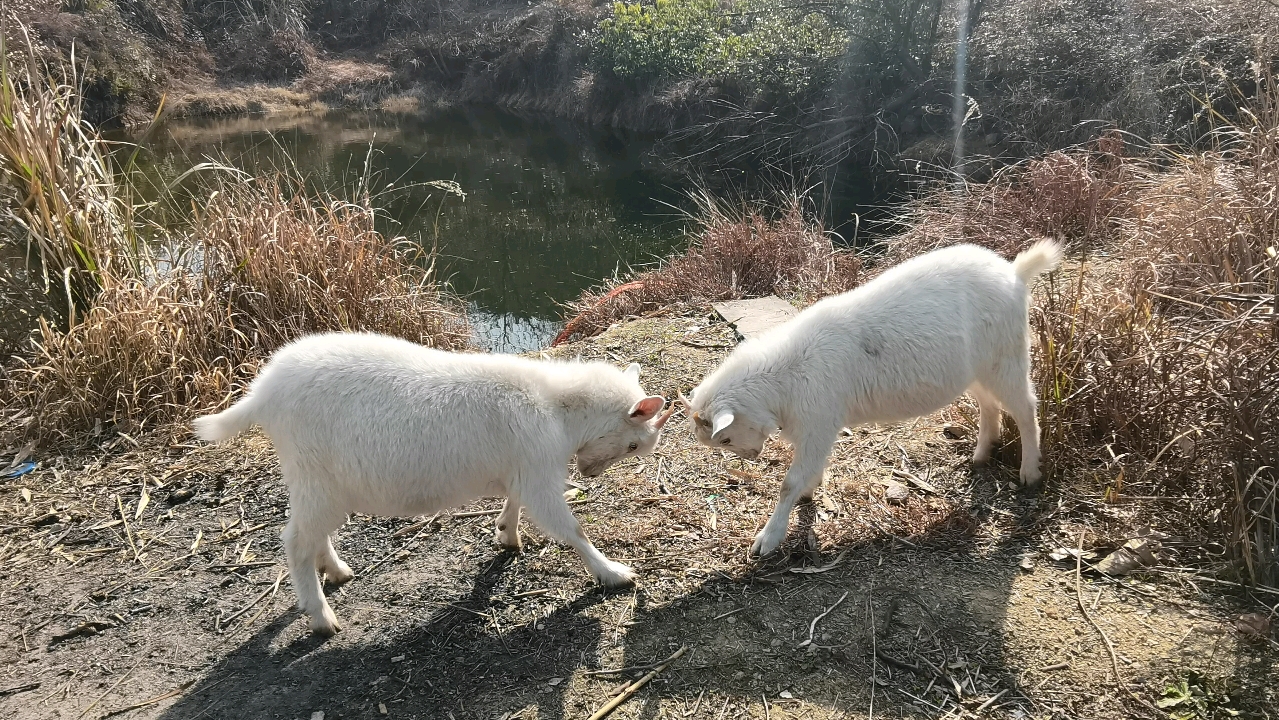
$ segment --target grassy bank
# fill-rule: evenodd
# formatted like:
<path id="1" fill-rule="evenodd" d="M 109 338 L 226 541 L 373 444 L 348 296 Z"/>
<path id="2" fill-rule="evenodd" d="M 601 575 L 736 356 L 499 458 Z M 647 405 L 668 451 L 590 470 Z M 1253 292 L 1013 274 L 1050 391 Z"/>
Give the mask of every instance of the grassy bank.
<path id="1" fill-rule="evenodd" d="M 108 146 L 84 120 L 75 77 L 54 74 L 34 60 L 21 66 L 4 65 L 0 125 L 0 195 L 13 232 L 6 239 L 19 270 L 9 278 L 22 287 L 42 289 L 46 302 L 34 336 L 19 343 L 5 365 L 0 394 L 10 411 L 4 431 L 24 441 L 79 437 L 86 430 L 136 433 L 180 420 L 223 403 L 253 376 L 258 364 L 281 345 L 304 333 L 328 330 L 364 330 L 390 333 L 436 347 L 464 348 L 470 335 L 459 304 L 436 284 L 430 259 L 402 238 L 385 238 L 374 227 L 374 212 L 366 192 L 358 203 L 309 192 L 301 179 L 286 175 L 253 177 L 211 164 L 180 178 L 182 190 L 145 204 L 132 186 L 131 167 L 118 167 Z"/>

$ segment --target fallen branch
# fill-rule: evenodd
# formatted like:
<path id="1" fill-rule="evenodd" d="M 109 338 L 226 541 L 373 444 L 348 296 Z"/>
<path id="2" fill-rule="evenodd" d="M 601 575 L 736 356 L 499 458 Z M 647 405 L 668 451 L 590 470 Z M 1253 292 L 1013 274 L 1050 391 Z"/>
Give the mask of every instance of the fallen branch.
<path id="1" fill-rule="evenodd" d="M 849 593 L 846 591 L 832 606 L 825 611 L 814 618 L 810 624 L 809 634 L 809 638 L 796 647 L 801 648 L 811 644 L 813 640 L 816 624 L 831 612 L 843 602 L 847 597 Z"/>
<path id="2" fill-rule="evenodd" d="M 682 647 L 638 681 L 629 685 L 620 693 L 592 715 L 588 720 L 600 720 L 608 716 L 614 710 L 631 697 L 662 671 L 687 651 L 687 645 Z"/>
<path id="3" fill-rule="evenodd" d="M 141 663 L 140 659 L 135 665 L 131 668 L 118 680 L 92 703 L 81 712 L 77 719 L 82 718 L 86 715 L 130 676 Z"/>
<path id="4" fill-rule="evenodd" d="M 2 689 L 0 689 L 0 697 L 21 693 L 37 689 L 41 686 L 41 682 L 34 682 Z"/>
<path id="5" fill-rule="evenodd" d="M 979 715 L 1007 692 L 1007 687 L 990 698 L 981 705 L 977 709 L 974 713 L 975 715 Z"/>
<path id="6" fill-rule="evenodd" d="M 232 621 L 244 614 L 267 596 L 273 592 L 272 588 L 268 588 L 260 594 L 240 610 L 225 618 L 218 618 L 215 623 L 215 629 L 219 631 L 227 626 Z M 278 590 L 280 580 L 285 575 L 284 571 L 280 571 L 274 585 L 274 589 Z"/>
<path id="7" fill-rule="evenodd" d="M 173 690 L 169 692 L 129 706 L 115 710 L 100 716 L 99 720 L 104 720 L 111 717 L 122 714 L 158 703 L 173 697 L 180 695 L 196 681 L 190 680 L 183 683 Z"/>
<path id="8" fill-rule="evenodd" d="M 1109 653 L 1115 678 L 1116 685 L 1122 685 L 1116 652 L 1108 636 L 1092 616 L 1083 600 L 1081 589 L 1081 559 L 1087 528 L 1081 534 L 1078 553 L 1076 553 L 1076 597 L 1078 606 L 1084 616 L 1101 636 Z"/>

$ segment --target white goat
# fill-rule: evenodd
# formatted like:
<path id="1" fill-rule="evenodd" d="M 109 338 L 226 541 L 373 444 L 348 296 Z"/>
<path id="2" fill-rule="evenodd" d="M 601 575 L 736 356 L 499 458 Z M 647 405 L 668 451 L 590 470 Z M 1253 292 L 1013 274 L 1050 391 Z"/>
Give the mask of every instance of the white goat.
<path id="1" fill-rule="evenodd" d="M 1040 480 L 1039 432 L 1034 391 L 1029 375 L 1028 282 L 1059 264 L 1062 250 L 1055 242 L 1041 241 L 1010 262 L 983 248 L 964 244 L 932 251 L 898 265 L 860 288 L 819 302 L 759 338 L 742 344 L 685 399 L 699 443 L 731 450 L 745 459 L 757 458 L 766 439 L 776 430 L 794 446 L 794 456 L 783 483 L 778 506 L 753 543 L 752 552 L 761 555 L 774 551 L 784 538 L 795 501 L 813 496 L 841 428 L 860 424 L 896 422 L 938 410 L 967 390 L 978 400 L 980 416 L 974 463 L 986 463 L 999 432 L 1001 406 L 1011 414 L 1022 436 L 1021 482 L 1032 486 Z"/>
<path id="2" fill-rule="evenodd" d="M 624 372 L 604 363 L 546 362 L 508 356 L 447 353 L 382 335 L 333 333 L 306 337 L 280 349 L 263 368 L 245 397 L 226 411 L 195 420 L 195 432 L 206 441 L 223 441 L 257 423 L 272 438 L 290 494 L 290 517 L 282 536 L 299 605 L 314 632 L 328 636 L 341 629 L 321 590 L 316 571 L 323 571 L 331 583 L 344 583 L 354 574 L 337 555 L 329 537 L 352 511 L 393 517 L 428 514 L 484 496 L 505 495 L 507 501 L 496 522 L 496 542 L 513 549 L 520 546 L 518 526 L 521 505 L 548 535 L 573 547 L 599 583 L 612 586 L 630 583 L 635 577 L 628 566 L 608 560 L 585 536 L 562 495 L 568 462 L 574 455 L 582 475 L 597 476 L 624 457 L 651 454 L 673 409 L 659 416 L 665 402 L 661 396 L 646 396 L 638 383 L 639 365 L 631 364 Z"/>

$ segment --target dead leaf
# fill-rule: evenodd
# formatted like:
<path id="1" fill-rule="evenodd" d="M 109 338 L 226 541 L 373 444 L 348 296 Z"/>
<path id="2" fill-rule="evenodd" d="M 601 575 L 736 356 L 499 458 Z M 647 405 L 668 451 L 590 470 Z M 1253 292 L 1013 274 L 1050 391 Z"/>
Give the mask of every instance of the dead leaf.
<path id="1" fill-rule="evenodd" d="M 1059 562 L 1068 558 L 1074 558 L 1078 557 L 1084 560 L 1091 560 L 1096 558 L 1097 554 L 1092 551 L 1085 551 L 1081 554 L 1077 548 L 1057 548 L 1049 553 L 1049 557 L 1053 560 Z"/>
<path id="2" fill-rule="evenodd" d="M 143 513 L 150 501 L 150 496 L 146 488 L 144 480 L 142 491 L 135 514 L 135 521 L 141 518 Z"/>
<path id="3" fill-rule="evenodd" d="M 1154 566 L 1158 561 L 1158 553 L 1161 546 L 1158 540 L 1151 538 L 1133 538 L 1128 541 L 1120 548 L 1110 554 L 1097 564 L 1097 570 L 1111 576 L 1123 576 L 1143 567 Z"/>
<path id="4" fill-rule="evenodd" d="M 1266 614 L 1253 612 L 1241 615 L 1236 619 L 1235 626 L 1242 634 L 1251 638 L 1265 638 L 1269 637 L 1271 630 L 1271 624 L 1270 617 Z"/>
<path id="5" fill-rule="evenodd" d="M 827 572 L 835 568 L 842 562 L 848 551 L 844 550 L 830 563 L 824 566 L 816 567 L 790 568 L 788 572 L 800 574 L 814 574 Z"/>
<path id="6" fill-rule="evenodd" d="M 969 434 L 969 429 L 963 426 L 952 424 L 948 424 L 943 427 L 943 434 L 952 439 L 965 439 Z"/>

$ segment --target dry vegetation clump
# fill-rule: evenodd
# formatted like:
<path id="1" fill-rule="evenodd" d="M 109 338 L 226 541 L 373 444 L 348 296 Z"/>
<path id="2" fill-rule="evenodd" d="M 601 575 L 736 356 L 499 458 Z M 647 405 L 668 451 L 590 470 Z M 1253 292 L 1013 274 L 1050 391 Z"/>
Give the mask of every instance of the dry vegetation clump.
<path id="1" fill-rule="evenodd" d="M 758 208 L 749 208 L 738 214 L 729 214 L 712 201 L 704 201 L 700 229 L 686 253 L 668 259 L 657 268 L 629 275 L 599 290 L 586 293 L 569 308 L 574 314 L 555 344 L 576 337 L 588 337 L 600 333 L 615 322 L 675 305 L 702 305 L 712 302 L 775 294 L 808 304 L 823 296 L 849 290 L 859 282 L 862 268 L 861 258 L 849 251 L 836 249 L 830 236 L 805 218 L 798 200 L 773 217 Z"/>
<path id="2" fill-rule="evenodd" d="M 296 184 L 278 177 L 224 186 L 212 195 L 181 242 L 199 251 L 152 278 L 108 276 L 89 309 L 66 329 L 42 322 L 31 355 L 15 358 L 5 377 L 6 402 L 26 414 L 25 431 L 29 435 L 69 434 L 101 422 L 127 428 L 151 427 L 220 405 L 254 375 L 259 362 L 280 346 L 305 333 L 336 330 L 379 331 L 431 346 L 455 349 L 467 347 L 469 332 L 462 311 L 436 286 L 431 266 L 419 264 L 414 253 L 374 230 L 372 208 L 327 197 L 318 200 L 299 194 Z"/>
<path id="3" fill-rule="evenodd" d="M 1094 148 L 1052 154 L 1007 170 L 988 183 L 920 199 L 903 221 L 908 229 L 888 242 L 890 258 L 899 259 L 952 242 L 976 242 L 1012 256 L 1039 235 L 1060 236 L 1077 258 L 1037 296 L 1031 315 L 1036 334 L 1043 427 L 1049 461 L 1058 475 L 1083 474 L 1110 503 L 1123 503 L 1126 496 L 1183 498 L 1185 504 L 1160 506 L 1157 521 L 1223 539 L 1250 582 L 1279 582 L 1279 427 L 1274 410 L 1279 403 L 1279 320 L 1274 309 L 1279 236 L 1279 116 L 1274 115 L 1273 90 L 1254 105 L 1253 125 L 1220 130 L 1218 151 L 1189 155 L 1167 151 L 1146 159 L 1124 159 L 1111 137 Z"/>
<path id="4" fill-rule="evenodd" d="M 228 398 L 275 348 L 304 333 L 331 330 L 362 330 L 389 333 L 431 346 L 459 349 L 469 345 L 469 330 L 459 304 L 436 284 L 430 257 L 377 231 L 368 197 L 357 203 L 308 192 L 304 180 L 286 175 L 252 179 L 239 174 L 198 186 L 184 230 L 172 230 L 142 220 L 147 210 L 131 187 L 128 170 L 115 167 L 105 143 L 83 119 L 73 76 L 58 80 L 32 63 L 14 71 L 3 65 L 0 135 L 0 211 L 9 219 L 8 252 L 35 265 L 35 272 L 8 273 L 15 283 L 42 286 L 53 320 L 41 316 L 33 338 L 20 344 L 0 379 L 0 398 L 8 409 L 5 432 L 36 439 L 70 435 L 105 423 L 133 432 L 215 407 Z"/>
<path id="5" fill-rule="evenodd" d="M 891 222 L 897 232 L 887 247 L 894 262 L 960 241 L 978 244 L 1011 257 L 1038 238 L 1059 237 L 1075 249 L 1104 247 L 1119 237 L 1114 221 L 1129 210 L 1140 166 L 1126 156 L 1123 137 L 1112 132 L 1100 138 L 1089 147 L 1053 152 L 1001 169 L 990 181 L 955 192 L 940 192 L 922 196 L 902 209 Z"/>
<path id="6" fill-rule="evenodd" d="M 0 32 L 0 214 L 5 220 L 2 238 L 37 263 L 44 291 L 56 288 L 64 300 L 84 301 L 99 288 L 99 275 L 118 270 L 125 273 L 135 270 L 143 252 L 133 225 L 133 204 L 118 191 L 107 145 L 81 120 L 83 99 L 77 78 L 65 69 L 41 67 L 29 36 L 22 27 L 26 43 L 24 60 L 11 67 L 4 35 Z"/>

